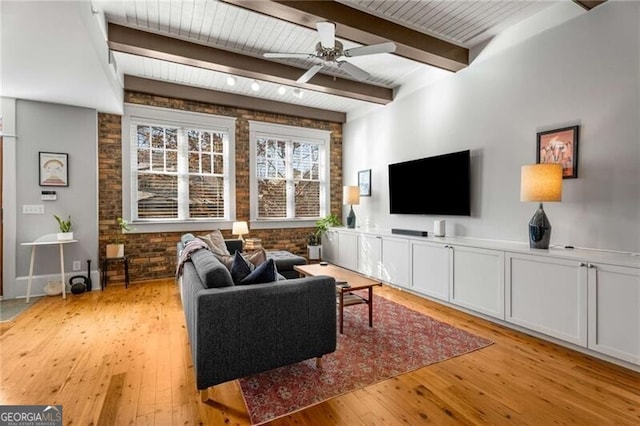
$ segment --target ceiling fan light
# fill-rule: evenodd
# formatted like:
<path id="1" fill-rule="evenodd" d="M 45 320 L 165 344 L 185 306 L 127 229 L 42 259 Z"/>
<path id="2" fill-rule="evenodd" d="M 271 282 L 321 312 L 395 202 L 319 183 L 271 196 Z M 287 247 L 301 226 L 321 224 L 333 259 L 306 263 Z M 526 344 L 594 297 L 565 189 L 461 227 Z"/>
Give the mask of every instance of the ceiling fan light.
<path id="1" fill-rule="evenodd" d="M 255 79 L 251 85 L 251 89 L 255 92 L 256 92 L 260 89 L 260 85 L 259 84 Z"/>
<path id="2" fill-rule="evenodd" d="M 283 95 L 285 94 L 286 90 L 284 86 L 280 86 L 278 89 L 278 94 Z"/>
<path id="3" fill-rule="evenodd" d="M 293 95 L 300 99 L 302 99 L 304 93 L 301 89 L 297 88 L 294 88 L 293 91 Z"/>
<path id="4" fill-rule="evenodd" d="M 236 79 L 234 76 L 228 76 L 226 80 L 227 85 L 229 86 L 233 86 L 235 85 L 237 80 Z"/>

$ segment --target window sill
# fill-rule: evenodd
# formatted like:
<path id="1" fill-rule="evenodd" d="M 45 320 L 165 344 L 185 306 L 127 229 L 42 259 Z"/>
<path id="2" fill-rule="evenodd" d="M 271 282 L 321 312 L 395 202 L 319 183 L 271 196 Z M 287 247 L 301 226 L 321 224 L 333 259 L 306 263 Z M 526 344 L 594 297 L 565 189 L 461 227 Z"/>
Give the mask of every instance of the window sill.
<path id="1" fill-rule="evenodd" d="M 198 220 L 186 221 L 162 221 L 136 221 L 130 222 L 133 228 L 131 231 L 126 232 L 127 234 L 165 232 L 180 232 L 203 231 L 211 231 L 215 229 L 226 230 L 231 230 L 232 228 L 233 221 L 226 220 L 212 221 L 202 221 Z"/>
<path id="2" fill-rule="evenodd" d="M 317 219 L 301 220 L 291 220 L 293 219 L 283 220 L 279 219 L 277 220 L 254 220 L 250 221 L 249 226 L 250 230 L 253 229 L 274 229 L 297 228 L 304 228 L 315 227 Z"/>

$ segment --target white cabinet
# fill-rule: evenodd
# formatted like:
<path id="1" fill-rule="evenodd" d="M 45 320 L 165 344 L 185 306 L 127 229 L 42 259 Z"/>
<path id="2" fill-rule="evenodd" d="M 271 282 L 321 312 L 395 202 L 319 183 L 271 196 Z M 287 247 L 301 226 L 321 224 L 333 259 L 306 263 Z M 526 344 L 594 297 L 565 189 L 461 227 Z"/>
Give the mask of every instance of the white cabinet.
<path id="1" fill-rule="evenodd" d="M 409 259 L 409 242 L 407 239 L 390 237 L 371 234 L 360 234 L 358 237 L 358 271 L 368 276 L 379 279 L 387 283 L 404 287 L 409 287 L 410 264 Z"/>
<path id="2" fill-rule="evenodd" d="M 380 265 L 382 258 L 382 239 L 380 236 L 368 234 L 360 234 L 358 237 L 358 259 L 357 263 L 359 272 L 365 275 L 376 278 L 381 278 L 380 273 Z"/>
<path id="3" fill-rule="evenodd" d="M 587 263 L 588 294 L 588 347 L 601 353 L 620 359 L 640 365 L 640 269 L 599 264 Z"/>
<path id="4" fill-rule="evenodd" d="M 566 260 L 549 257 L 511 253 L 507 253 L 506 308 L 506 321 L 582 346 L 587 347 L 587 270 L 584 263 L 574 260 Z"/>
<path id="5" fill-rule="evenodd" d="M 335 230 L 329 229 L 325 233 L 322 237 L 322 243 L 321 256 L 323 260 L 333 264 L 337 264 L 338 254 L 339 249 L 338 244 L 339 232 Z"/>
<path id="6" fill-rule="evenodd" d="M 388 237 L 385 236 L 381 238 L 381 259 L 379 273 L 379 277 L 382 281 L 403 287 L 409 287 L 410 283 L 410 245 L 407 239 Z"/>
<path id="7" fill-rule="evenodd" d="M 446 245 L 451 253 L 448 258 L 450 263 L 449 272 L 449 299 L 451 303 L 500 319 L 504 319 L 504 251 L 493 250 L 454 245 Z"/>
<path id="8" fill-rule="evenodd" d="M 334 262 L 336 264 L 347 269 L 355 271 L 357 270 L 358 253 L 357 240 L 357 234 L 352 232 L 340 232 L 338 239 L 338 255 Z"/>
<path id="9" fill-rule="evenodd" d="M 449 261 L 450 251 L 449 246 L 434 243 L 411 241 L 411 288 L 420 293 L 445 301 L 449 301 Z"/>

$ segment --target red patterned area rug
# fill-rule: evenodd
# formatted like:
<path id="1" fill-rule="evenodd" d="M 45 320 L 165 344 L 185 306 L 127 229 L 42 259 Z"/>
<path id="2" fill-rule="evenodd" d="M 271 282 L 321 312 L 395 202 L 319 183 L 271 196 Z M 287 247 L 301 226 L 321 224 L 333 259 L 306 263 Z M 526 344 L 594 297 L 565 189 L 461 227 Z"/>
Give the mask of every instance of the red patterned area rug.
<path id="1" fill-rule="evenodd" d="M 257 425 L 291 413 L 340 395 L 407 372 L 489 346 L 493 342 L 434 319 L 374 294 L 373 328 L 368 328 L 368 308 L 365 304 L 345 307 L 344 334 L 338 334 L 337 352 L 324 356 L 322 369 L 316 368 L 314 359 L 275 369 L 244 378 L 239 381 L 252 424 Z"/>

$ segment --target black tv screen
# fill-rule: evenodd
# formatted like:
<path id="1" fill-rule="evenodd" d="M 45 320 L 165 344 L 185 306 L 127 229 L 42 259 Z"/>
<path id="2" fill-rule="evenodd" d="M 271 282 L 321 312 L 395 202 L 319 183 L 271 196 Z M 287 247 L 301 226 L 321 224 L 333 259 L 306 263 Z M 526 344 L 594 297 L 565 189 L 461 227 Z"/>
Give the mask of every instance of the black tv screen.
<path id="1" fill-rule="evenodd" d="M 418 159 L 399 163 L 389 164 L 388 168 L 389 184 L 390 214 L 451 215 L 470 216 L 470 150 L 457 152 Z"/>

